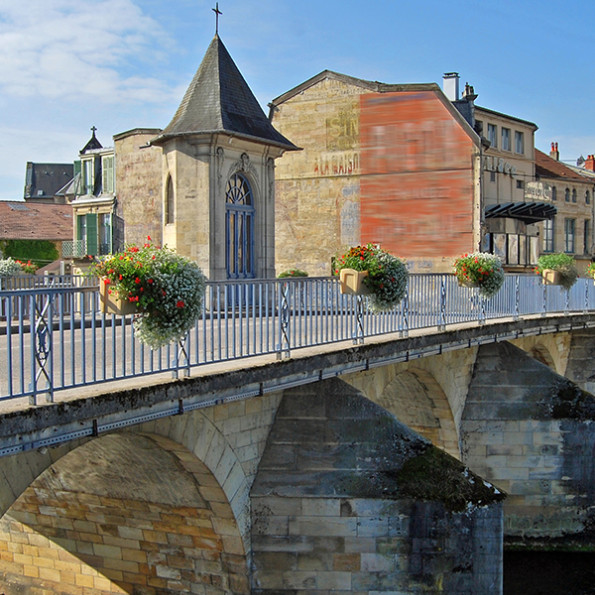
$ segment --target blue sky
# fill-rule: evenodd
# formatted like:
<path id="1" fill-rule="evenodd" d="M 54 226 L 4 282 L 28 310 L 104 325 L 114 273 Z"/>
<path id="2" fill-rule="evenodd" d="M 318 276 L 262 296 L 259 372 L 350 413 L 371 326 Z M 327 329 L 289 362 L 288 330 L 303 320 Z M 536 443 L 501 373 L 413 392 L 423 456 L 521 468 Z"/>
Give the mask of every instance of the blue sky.
<path id="1" fill-rule="evenodd" d="M 364 79 L 390 83 L 441 82 L 443 72 L 459 71 L 462 87 L 467 81 L 476 88 L 477 104 L 537 123 L 536 146 L 548 153 L 551 140 L 558 142 L 562 160 L 574 161 L 580 155 L 595 153 L 595 132 L 591 110 L 595 96 L 595 82 L 592 51 L 595 2 L 569 3 L 551 0 L 534 1 L 434 0 L 411 2 L 407 0 L 274 0 L 220 0 L 219 35 L 263 107 L 271 100 L 326 68 Z M 72 162 L 89 137 L 93 124 L 104 147 L 112 144 L 112 135 L 137 127 L 165 127 L 172 117 L 213 36 L 215 23 L 211 0 L 0 0 L 0 200 L 17 200 L 23 197 L 26 162 Z"/>

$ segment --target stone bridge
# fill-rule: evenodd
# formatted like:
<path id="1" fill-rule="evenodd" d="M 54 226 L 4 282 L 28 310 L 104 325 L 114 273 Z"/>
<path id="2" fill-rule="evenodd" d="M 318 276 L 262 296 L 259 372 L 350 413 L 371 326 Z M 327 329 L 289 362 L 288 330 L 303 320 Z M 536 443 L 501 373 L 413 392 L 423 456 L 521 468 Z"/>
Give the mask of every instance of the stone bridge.
<path id="1" fill-rule="evenodd" d="M 61 402 L 3 413 L 0 422 L 0 592 L 7 594 L 240 594 L 445 593 L 475 595 L 502 593 L 503 546 L 591 548 L 595 501 L 594 448 L 595 320 L 586 314 L 535 318 L 388 337 L 360 346 L 331 345 L 286 361 L 239 362 L 243 369 L 214 369 L 199 376 L 68 398 Z"/>

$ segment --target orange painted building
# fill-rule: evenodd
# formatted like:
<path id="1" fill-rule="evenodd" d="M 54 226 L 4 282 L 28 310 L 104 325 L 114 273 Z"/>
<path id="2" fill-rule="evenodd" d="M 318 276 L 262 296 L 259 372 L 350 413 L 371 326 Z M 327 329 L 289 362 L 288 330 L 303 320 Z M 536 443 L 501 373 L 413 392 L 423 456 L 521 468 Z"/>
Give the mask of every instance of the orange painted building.
<path id="1" fill-rule="evenodd" d="M 385 85 L 325 71 L 271 102 L 271 116 L 274 127 L 303 149 L 278 159 L 276 174 L 276 272 L 295 267 L 302 268 L 312 275 L 329 275 L 331 258 L 349 246 L 360 243 L 373 243 L 406 260 L 412 272 L 451 272 L 453 260 L 462 253 L 479 249 L 481 234 L 481 140 L 436 84 Z"/>

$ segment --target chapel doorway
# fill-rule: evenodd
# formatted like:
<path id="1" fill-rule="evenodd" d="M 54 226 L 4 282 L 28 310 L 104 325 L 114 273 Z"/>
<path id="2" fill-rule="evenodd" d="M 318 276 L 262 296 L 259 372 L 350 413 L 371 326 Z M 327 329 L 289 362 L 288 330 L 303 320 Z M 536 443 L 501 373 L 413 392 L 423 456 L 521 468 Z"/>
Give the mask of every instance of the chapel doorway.
<path id="1" fill-rule="evenodd" d="M 255 213 L 252 189 L 247 178 L 237 172 L 228 179 L 226 190 L 226 270 L 228 279 L 250 279 L 255 277 L 254 262 L 254 219 Z"/>

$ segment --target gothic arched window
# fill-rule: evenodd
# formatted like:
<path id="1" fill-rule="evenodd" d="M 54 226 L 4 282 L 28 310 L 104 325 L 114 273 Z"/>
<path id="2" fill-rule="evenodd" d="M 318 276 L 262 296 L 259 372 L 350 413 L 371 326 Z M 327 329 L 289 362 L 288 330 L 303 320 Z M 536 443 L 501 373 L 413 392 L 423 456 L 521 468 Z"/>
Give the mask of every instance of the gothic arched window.
<path id="1" fill-rule="evenodd" d="M 254 217 L 255 211 L 253 201 L 253 193 L 248 179 L 237 172 L 229 178 L 226 187 L 226 265 L 228 278 L 254 278 Z"/>

